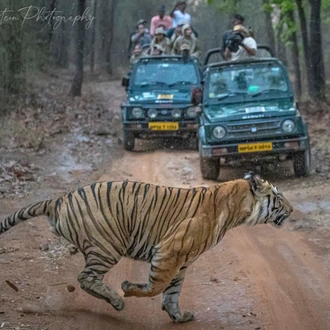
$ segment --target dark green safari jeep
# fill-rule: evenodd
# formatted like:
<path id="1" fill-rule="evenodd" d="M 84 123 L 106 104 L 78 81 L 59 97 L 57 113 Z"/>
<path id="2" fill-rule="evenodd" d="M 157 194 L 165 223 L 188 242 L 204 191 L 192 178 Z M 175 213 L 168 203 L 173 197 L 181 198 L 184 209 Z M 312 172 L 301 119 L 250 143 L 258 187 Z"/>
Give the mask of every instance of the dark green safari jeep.
<path id="1" fill-rule="evenodd" d="M 201 66 L 197 59 L 189 58 L 185 58 L 181 56 L 158 56 L 156 57 L 143 57 L 133 66 L 129 77 L 123 78 L 122 85 L 126 87 L 127 91 L 126 100 L 121 106 L 122 120 L 123 124 L 124 146 L 125 150 L 133 150 L 135 145 L 135 139 L 138 138 L 146 139 L 164 137 L 184 138 L 188 139 L 192 138 L 196 139 L 198 130 L 197 115 L 198 107 L 192 104 L 192 89 L 201 87 Z"/>
<path id="2" fill-rule="evenodd" d="M 253 59 L 238 61 L 213 63 L 205 66 L 203 80 L 204 84 L 202 100 L 194 100 L 195 104 L 201 101 L 202 109 L 199 119 L 199 143 L 200 167 L 203 178 L 216 180 L 220 174 L 221 158 L 227 161 L 236 160 L 245 160 L 258 161 L 266 159 L 277 161 L 281 160 L 292 159 L 295 176 L 308 176 L 310 172 L 311 162 L 309 138 L 307 126 L 298 109 L 286 69 L 278 59 L 271 57 L 262 57 Z"/>

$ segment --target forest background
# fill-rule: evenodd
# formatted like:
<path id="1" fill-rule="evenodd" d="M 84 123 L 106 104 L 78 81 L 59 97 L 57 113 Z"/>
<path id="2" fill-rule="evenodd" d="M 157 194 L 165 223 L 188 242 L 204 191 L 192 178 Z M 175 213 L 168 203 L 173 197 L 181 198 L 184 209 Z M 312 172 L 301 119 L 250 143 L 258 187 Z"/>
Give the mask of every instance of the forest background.
<path id="1" fill-rule="evenodd" d="M 0 108 L 3 112 L 17 99 L 17 95 L 24 93 L 32 78 L 39 72 L 60 74 L 64 72 L 72 74 L 72 84 L 68 94 L 75 96 L 81 95 L 84 77 L 94 77 L 105 76 L 109 79 L 119 79 L 129 69 L 128 50 L 129 37 L 136 27 L 136 22 L 143 17 L 149 24 L 152 17 L 157 14 L 158 7 L 164 3 L 167 15 L 176 3 L 172 0 L 76 0 L 72 1 L 62 0 L 0 0 Z M 330 36 L 325 32 L 329 29 L 330 0 L 188 0 L 187 12 L 191 13 L 193 26 L 198 32 L 203 56 L 209 49 L 220 46 L 222 33 L 230 27 L 230 21 L 233 13 L 239 13 L 245 17 L 247 27 L 252 27 L 257 43 L 269 45 L 274 50 L 277 57 L 288 67 L 291 79 L 294 84 L 297 100 L 326 101 L 327 83 L 330 74 L 329 61 Z"/>

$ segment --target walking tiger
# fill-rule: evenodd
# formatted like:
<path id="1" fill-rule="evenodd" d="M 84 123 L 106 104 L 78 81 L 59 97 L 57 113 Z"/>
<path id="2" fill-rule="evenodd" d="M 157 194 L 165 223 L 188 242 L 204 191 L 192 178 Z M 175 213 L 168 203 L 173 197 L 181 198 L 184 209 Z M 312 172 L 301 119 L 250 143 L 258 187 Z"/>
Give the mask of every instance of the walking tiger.
<path id="1" fill-rule="evenodd" d="M 47 215 L 53 233 L 63 237 L 77 247 L 84 254 L 86 266 L 78 276 L 81 288 L 95 297 L 105 300 L 120 312 L 124 307 L 124 300 L 118 293 L 103 283 L 104 275 L 124 256 L 149 262 L 151 264 L 149 277 L 146 283 L 140 284 L 124 281 L 121 286 L 125 296 L 151 297 L 162 293 L 162 307 L 169 315 L 174 322 L 185 322 L 194 319 L 194 312 L 190 311 L 180 312 L 179 299 L 187 267 L 191 265 L 201 254 L 218 244 L 228 230 L 242 224 L 251 225 L 269 223 L 279 228 L 292 211 L 292 206 L 276 187 L 256 174 L 249 172 L 241 179 L 212 185 L 208 188 L 200 187 L 188 189 L 168 187 L 136 182 L 101 182 L 86 186 L 56 199 L 43 201 L 21 209 L 8 217 L 0 225 L 0 235 L 20 222 L 42 215 Z"/>

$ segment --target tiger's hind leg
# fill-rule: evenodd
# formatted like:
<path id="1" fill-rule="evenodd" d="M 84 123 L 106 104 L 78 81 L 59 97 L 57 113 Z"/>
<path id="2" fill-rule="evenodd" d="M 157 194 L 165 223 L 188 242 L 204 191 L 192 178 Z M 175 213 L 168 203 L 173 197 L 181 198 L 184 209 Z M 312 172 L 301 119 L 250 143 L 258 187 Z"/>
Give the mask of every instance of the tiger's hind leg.
<path id="1" fill-rule="evenodd" d="M 125 305 L 123 300 L 121 296 L 114 290 L 105 285 L 103 282 L 104 275 L 118 262 L 120 258 L 116 259 L 111 256 L 98 253 L 94 251 L 89 253 L 86 257 L 86 265 L 84 269 L 78 276 L 78 280 L 82 289 L 91 295 L 97 298 L 102 299 L 106 301 L 112 305 L 117 311 L 123 310 Z"/>
<path id="2" fill-rule="evenodd" d="M 179 300 L 186 271 L 187 266 L 183 266 L 179 272 L 171 282 L 169 286 L 165 290 L 163 293 L 162 302 L 162 309 L 166 311 L 169 315 L 172 320 L 177 323 L 181 323 L 193 320 L 195 316 L 194 311 L 186 311 L 182 313 L 179 306 Z"/>

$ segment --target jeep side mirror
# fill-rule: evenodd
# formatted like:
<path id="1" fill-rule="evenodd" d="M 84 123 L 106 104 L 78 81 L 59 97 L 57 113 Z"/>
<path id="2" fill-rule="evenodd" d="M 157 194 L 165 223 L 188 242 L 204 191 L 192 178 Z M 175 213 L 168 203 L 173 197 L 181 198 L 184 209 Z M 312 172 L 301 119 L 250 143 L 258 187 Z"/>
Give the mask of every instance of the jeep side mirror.
<path id="1" fill-rule="evenodd" d="M 192 91 L 192 97 L 191 101 L 193 105 L 198 105 L 202 103 L 203 99 L 203 92 L 202 88 L 194 88 Z"/>
<path id="2" fill-rule="evenodd" d="M 129 77 L 125 76 L 122 78 L 122 86 L 126 87 L 126 89 L 129 85 Z"/>

